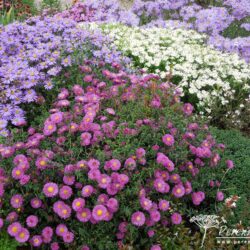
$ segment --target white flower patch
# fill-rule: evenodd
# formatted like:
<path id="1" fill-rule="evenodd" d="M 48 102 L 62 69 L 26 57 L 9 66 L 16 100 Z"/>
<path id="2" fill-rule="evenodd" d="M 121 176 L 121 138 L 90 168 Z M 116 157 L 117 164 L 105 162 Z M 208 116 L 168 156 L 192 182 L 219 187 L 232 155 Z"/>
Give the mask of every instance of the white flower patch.
<path id="1" fill-rule="evenodd" d="M 237 109 L 245 100 L 249 101 L 248 95 L 250 87 L 249 83 L 250 79 L 250 65 L 240 58 L 235 54 L 223 53 L 205 45 L 206 35 L 200 34 L 192 30 L 153 28 L 128 27 L 120 24 L 107 24 L 103 25 L 89 24 L 89 29 L 101 28 L 104 33 L 109 35 L 114 40 L 114 44 L 127 56 L 132 57 L 133 67 L 139 67 L 150 73 L 155 73 L 164 79 L 171 73 L 173 77 L 172 81 L 180 87 L 186 97 L 195 96 L 197 102 L 197 106 L 201 112 L 213 113 L 215 108 L 218 109 L 222 108 L 226 110 L 229 108 Z M 238 105 L 234 101 L 239 100 Z M 230 106 L 233 102 L 233 107 Z"/>

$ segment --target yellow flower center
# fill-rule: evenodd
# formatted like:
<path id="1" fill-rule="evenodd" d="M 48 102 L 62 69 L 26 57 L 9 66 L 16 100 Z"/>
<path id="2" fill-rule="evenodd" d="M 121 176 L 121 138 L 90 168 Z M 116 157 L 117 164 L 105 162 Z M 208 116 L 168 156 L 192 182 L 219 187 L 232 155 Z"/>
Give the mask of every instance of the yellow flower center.
<path id="1" fill-rule="evenodd" d="M 52 187 L 48 187 L 47 191 L 48 189 L 48 193 L 49 191 L 50 193 L 54 191 L 54 188 Z"/>
<path id="2" fill-rule="evenodd" d="M 98 211 L 97 209 L 97 215 L 100 216 L 104 213 L 103 212 L 100 208 Z"/>

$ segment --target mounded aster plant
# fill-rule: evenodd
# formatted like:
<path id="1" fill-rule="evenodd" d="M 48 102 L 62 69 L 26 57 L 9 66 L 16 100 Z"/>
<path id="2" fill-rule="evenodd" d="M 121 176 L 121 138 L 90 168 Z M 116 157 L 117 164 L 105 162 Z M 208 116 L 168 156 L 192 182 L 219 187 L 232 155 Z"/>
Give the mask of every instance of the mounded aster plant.
<path id="1" fill-rule="evenodd" d="M 179 227 L 188 226 L 189 216 L 202 212 L 214 211 L 215 202 L 219 210 L 225 195 L 219 190 L 221 177 L 233 166 L 233 161 L 219 162 L 225 146 L 215 142 L 206 125 L 197 123 L 192 115 L 193 107 L 190 103 L 181 104 L 179 94 L 171 83 L 162 81 L 155 75 L 147 75 L 143 76 L 125 73 L 117 62 L 107 66 L 103 61 L 96 65 L 90 61 L 86 61 L 78 67 L 73 65 L 57 78 L 57 87 L 64 87 L 58 92 L 51 92 L 56 96 L 48 112 L 33 121 L 33 126 L 24 132 L 20 129 L 7 138 L 0 146 L 0 194 L 1 200 L 0 227 L 21 244 L 28 244 L 34 247 L 56 249 L 62 248 L 71 249 L 135 249 L 162 249 L 156 237 L 159 228 L 168 228 L 171 237 Z M 210 181 L 217 184 L 209 185 Z"/>
<path id="2" fill-rule="evenodd" d="M 157 73 L 163 80 L 171 78 L 171 81 L 178 86 L 182 94 L 184 102 L 187 100 L 195 106 L 201 115 L 205 115 L 214 122 L 228 126 L 247 127 L 250 122 L 245 120 L 245 117 L 249 115 L 250 66 L 235 54 L 224 53 L 211 48 L 204 43 L 207 37 L 192 30 L 174 29 L 130 27 L 118 24 L 97 25 L 93 23 L 88 26 L 94 30 L 99 28 L 103 30 L 104 34 L 108 34 L 114 40 L 114 44 L 127 56 L 131 58 L 133 67 L 143 68 L 146 73 Z M 84 23 L 81 26 L 86 27 Z"/>

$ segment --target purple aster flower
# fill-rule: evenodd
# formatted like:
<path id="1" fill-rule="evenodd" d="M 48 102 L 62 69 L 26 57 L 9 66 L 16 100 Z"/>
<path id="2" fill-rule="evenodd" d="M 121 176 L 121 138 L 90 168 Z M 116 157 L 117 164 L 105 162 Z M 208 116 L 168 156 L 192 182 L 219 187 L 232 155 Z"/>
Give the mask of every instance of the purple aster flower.
<path id="1" fill-rule="evenodd" d="M 82 198 L 78 198 L 74 199 L 74 200 L 72 204 L 72 207 L 74 211 L 78 212 L 82 211 L 82 210 L 85 205 L 85 200 Z"/>
<path id="2" fill-rule="evenodd" d="M 30 234 L 28 230 L 24 228 L 23 228 L 17 233 L 19 234 L 15 235 L 15 239 L 20 243 L 22 243 L 27 242 L 30 236 Z"/>
<path id="3" fill-rule="evenodd" d="M 96 205 L 93 209 L 92 214 L 93 218 L 97 221 L 105 220 L 104 219 L 107 213 L 107 208 L 105 206 L 101 205 Z"/>
<path id="4" fill-rule="evenodd" d="M 179 185 L 175 185 L 172 191 L 172 193 L 175 197 L 179 198 L 185 195 L 185 189 L 183 185 L 181 184 L 177 184 Z"/>
<path id="5" fill-rule="evenodd" d="M 138 212 L 133 213 L 131 219 L 132 224 L 136 226 L 140 226 L 144 225 L 146 219 L 144 213 L 143 213 L 139 211 L 136 211 Z"/>
<path id="6" fill-rule="evenodd" d="M 62 186 L 59 191 L 59 194 L 60 198 L 66 200 L 70 198 L 71 197 L 73 192 L 71 187 L 67 186 Z"/>
<path id="7" fill-rule="evenodd" d="M 182 221 L 182 216 L 178 213 L 176 212 L 171 215 L 171 220 L 173 224 L 177 225 L 181 223 Z"/>
<path id="8" fill-rule="evenodd" d="M 218 201 L 223 201 L 224 200 L 224 196 L 223 192 L 219 191 L 218 191 L 216 195 L 217 202 Z"/>
<path id="9" fill-rule="evenodd" d="M 44 196 L 51 197 L 55 197 L 58 193 L 58 187 L 56 183 L 50 182 L 52 183 L 46 183 L 43 188 L 43 193 L 46 195 Z"/>
<path id="10" fill-rule="evenodd" d="M 91 216 L 91 212 L 90 209 L 86 208 L 83 208 L 81 211 L 77 212 L 76 216 L 78 220 L 82 222 L 86 222 L 90 220 Z"/>
<path id="11" fill-rule="evenodd" d="M 163 136 L 162 139 L 163 143 L 168 146 L 173 146 L 175 141 L 173 136 L 169 134 L 167 134 Z"/>
<path id="12" fill-rule="evenodd" d="M 20 223 L 19 222 L 15 222 L 11 224 L 10 224 L 7 229 L 9 235 L 15 237 L 22 229 L 22 227 Z"/>
<path id="13" fill-rule="evenodd" d="M 10 202 L 12 207 L 14 208 L 18 208 L 22 207 L 23 203 L 23 199 L 22 195 L 17 194 L 17 195 L 12 196 L 12 197 Z"/>
<path id="14" fill-rule="evenodd" d="M 59 236 L 63 237 L 64 234 L 68 232 L 68 230 L 67 226 L 63 224 L 59 224 L 58 226 L 57 224 L 56 230 L 56 234 Z"/>
<path id="15" fill-rule="evenodd" d="M 40 247 L 42 245 L 43 241 L 41 236 L 39 235 L 34 235 L 30 240 L 32 246 L 36 247 Z"/>
<path id="16" fill-rule="evenodd" d="M 36 227 L 38 223 L 38 217 L 34 215 L 31 215 L 27 217 L 26 222 L 27 226 L 31 228 Z"/>

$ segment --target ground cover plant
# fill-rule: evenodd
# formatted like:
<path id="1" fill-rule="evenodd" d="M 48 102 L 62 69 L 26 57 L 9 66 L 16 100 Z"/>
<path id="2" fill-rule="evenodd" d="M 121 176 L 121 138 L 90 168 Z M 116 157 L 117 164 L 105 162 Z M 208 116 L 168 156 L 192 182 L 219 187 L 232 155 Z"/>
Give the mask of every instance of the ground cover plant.
<path id="1" fill-rule="evenodd" d="M 89 62 L 69 68 L 72 75 L 68 78 L 60 78 L 63 87 L 54 101 L 49 113 L 44 115 L 39 124 L 28 129 L 26 133 L 16 132 L 1 145 L 1 177 L 2 215 L 1 224 L 9 234 L 20 243 L 29 242 L 34 248 L 50 244 L 53 250 L 59 245 L 71 249 L 86 245 L 92 249 L 115 249 L 130 245 L 135 248 L 160 249 L 154 237 L 158 225 L 165 225 L 174 230 L 180 224 L 185 225 L 189 217 L 201 211 L 214 211 L 216 202 L 218 208 L 223 207 L 224 194 L 218 188 L 209 186 L 209 178 L 219 181 L 228 169 L 233 168 L 233 162 L 228 159 L 220 163 L 220 154 L 223 154 L 223 144 L 217 144 L 210 134 L 206 125 L 196 123 L 192 116 L 193 106 L 188 103 L 183 105 L 179 100 L 179 94 L 170 83 L 160 81 L 155 75 L 139 76 L 121 71 L 119 63 L 108 67 L 102 61 L 97 68 Z M 75 84 L 79 74 L 83 80 Z"/>
<path id="2" fill-rule="evenodd" d="M 8 136 L 9 132 L 7 128 L 9 120 L 14 126 L 20 126 L 26 124 L 25 113 L 23 109 L 23 104 L 32 103 L 37 100 L 39 93 L 43 88 L 49 90 L 53 88 L 52 77 L 56 76 L 60 73 L 62 69 L 71 65 L 71 55 L 75 49 L 81 48 L 86 58 L 92 56 L 98 58 L 103 58 L 107 63 L 115 60 L 119 62 L 120 53 L 114 50 L 107 37 L 103 36 L 100 32 L 91 33 L 86 30 L 78 29 L 74 21 L 65 19 L 60 19 L 52 17 L 33 17 L 22 23 L 17 22 L 0 28 L 0 102 L 0 136 Z"/>

